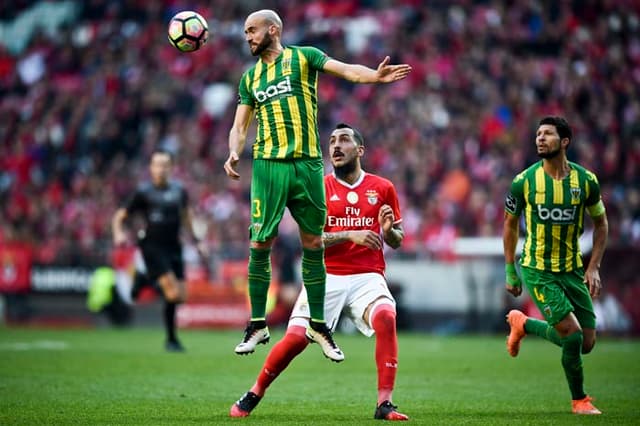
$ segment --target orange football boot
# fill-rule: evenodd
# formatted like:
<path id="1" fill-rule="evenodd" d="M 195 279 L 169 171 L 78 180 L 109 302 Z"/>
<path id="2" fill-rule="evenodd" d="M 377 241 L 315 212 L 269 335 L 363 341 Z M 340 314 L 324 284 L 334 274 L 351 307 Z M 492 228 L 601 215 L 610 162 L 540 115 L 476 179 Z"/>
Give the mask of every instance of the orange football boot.
<path id="1" fill-rule="evenodd" d="M 507 339 L 507 350 L 512 357 L 516 357 L 518 355 L 521 341 L 526 335 L 525 324 L 528 317 L 522 312 L 514 309 L 507 314 L 507 322 L 510 327 L 510 333 Z"/>
<path id="2" fill-rule="evenodd" d="M 592 404 L 593 398 L 587 395 L 583 399 L 577 400 L 572 400 L 572 411 L 574 414 L 585 415 L 598 415 L 602 413 Z"/>

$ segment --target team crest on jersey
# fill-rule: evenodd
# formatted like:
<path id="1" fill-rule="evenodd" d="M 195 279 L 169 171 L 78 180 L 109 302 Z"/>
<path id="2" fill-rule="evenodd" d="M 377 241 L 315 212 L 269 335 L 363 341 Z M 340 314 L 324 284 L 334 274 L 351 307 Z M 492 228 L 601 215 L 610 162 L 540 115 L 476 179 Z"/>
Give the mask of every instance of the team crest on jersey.
<path id="1" fill-rule="evenodd" d="M 369 204 L 374 205 L 377 203 L 378 199 L 378 194 L 376 190 L 367 190 L 365 193 L 367 200 Z"/>
<path id="2" fill-rule="evenodd" d="M 285 75 L 286 74 L 290 73 L 291 69 L 291 58 L 287 58 L 282 60 L 282 71 Z"/>
<path id="3" fill-rule="evenodd" d="M 577 187 L 571 187 L 570 189 L 571 197 L 572 201 L 579 201 L 581 193 L 581 188 Z"/>
<path id="4" fill-rule="evenodd" d="M 353 191 L 349 191 L 347 195 L 347 201 L 352 204 L 356 204 L 358 202 L 359 198 L 357 193 Z"/>

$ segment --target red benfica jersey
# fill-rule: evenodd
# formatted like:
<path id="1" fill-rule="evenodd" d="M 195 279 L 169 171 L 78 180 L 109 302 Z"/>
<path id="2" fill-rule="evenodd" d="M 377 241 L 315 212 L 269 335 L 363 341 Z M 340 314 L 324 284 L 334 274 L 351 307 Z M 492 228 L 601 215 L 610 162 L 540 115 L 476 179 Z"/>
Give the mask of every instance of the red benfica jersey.
<path id="1" fill-rule="evenodd" d="M 334 174 L 325 176 L 325 185 L 327 205 L 327 219 L 324 232 L 336 232 L 350 230 L 372 230 L 380 235 L 382 231 L 378 220 L 378 213 L 381 206 L 387 204 L 392 208 L 396 224 L 401 222 L 398 198 L 393 184 L 388 180 L 375 175 L 362 172 L 360 178 L 352 185 L 336 178 Z M 362 245 L 358 245 L 349 241 L 330 246 L 325 248 L 325 260 L 327 273 L 338 275 L 346 275 L 375 272 L 384 274 L 385 268 L 385 262 L 382 250 L 372 250 Z"/>

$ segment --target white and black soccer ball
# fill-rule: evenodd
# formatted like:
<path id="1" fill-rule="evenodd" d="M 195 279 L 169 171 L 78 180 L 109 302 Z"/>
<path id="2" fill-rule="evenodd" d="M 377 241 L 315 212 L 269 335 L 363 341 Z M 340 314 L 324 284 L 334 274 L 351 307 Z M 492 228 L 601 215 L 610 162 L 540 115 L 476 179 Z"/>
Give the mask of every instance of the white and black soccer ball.
<path id="1" fill-rule="evenodd" d="M 168 38 L 171 44 L 179 50 L 183 52 L 192 52 L 198 50 L 207 42 L 209 33 L 207 22 L 201 15 L 193 11 L 181 11 L 171 18 L 168 28 Z"/>

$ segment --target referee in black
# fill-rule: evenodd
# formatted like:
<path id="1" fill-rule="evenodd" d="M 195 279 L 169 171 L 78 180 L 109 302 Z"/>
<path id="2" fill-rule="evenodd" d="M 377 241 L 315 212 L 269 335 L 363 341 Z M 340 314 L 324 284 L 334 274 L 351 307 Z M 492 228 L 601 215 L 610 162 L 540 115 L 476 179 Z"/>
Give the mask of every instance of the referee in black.
<path id="1" fill-rule="evenodd" d="M 124 227 L 125 219 L 137 213 L 143 217 L 146 226 L 138 232 L 138 244 L 146 266 L 149 279 L 159 285 L 165 299 L 164 318 L 167 338 L 165 347 L 168 352 L 183 352 L 184 348 L 178 339 L 176 333 L 176 305 L 186 300 L 186 288 L 184 278 L 184 267 L 180 237 L 181 224 L 183 223 L 197 244 L 198 250 L 201 256 L 206 256 L 206 247 L 194 232 L 192 211 L 189 206 L 187 192 L 179 182 L 170 179 L 173 163 L 172 154 L 163 150 L 155 150 L 151 156 L 149 169 L 151 179 L 140 184 L 125 206 L 119 208 L 114 215 L 112 222 L 113 239 L 116 246 L 127 242 L 127 235 Z"/>

